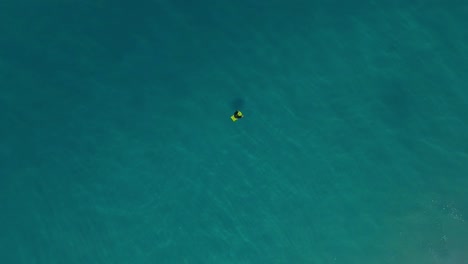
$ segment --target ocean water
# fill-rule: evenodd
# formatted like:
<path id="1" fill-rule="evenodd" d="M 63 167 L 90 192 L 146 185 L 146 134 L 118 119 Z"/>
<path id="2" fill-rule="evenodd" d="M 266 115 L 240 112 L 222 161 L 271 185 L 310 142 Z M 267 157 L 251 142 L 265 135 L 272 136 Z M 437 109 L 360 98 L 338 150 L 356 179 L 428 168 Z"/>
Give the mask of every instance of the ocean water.
<path id="1" fill-rule="evenodd" d="M 464 1 L 304 1 L 213 1 L 164 0 L 146 1 L 5 1 L 0 4 L 0 263 L 52 264 L 57 263 L 301 263 L 468 264 L 468 2 Z M 246 117 L 234 123 L 228 117 L 238 108 Z"/>

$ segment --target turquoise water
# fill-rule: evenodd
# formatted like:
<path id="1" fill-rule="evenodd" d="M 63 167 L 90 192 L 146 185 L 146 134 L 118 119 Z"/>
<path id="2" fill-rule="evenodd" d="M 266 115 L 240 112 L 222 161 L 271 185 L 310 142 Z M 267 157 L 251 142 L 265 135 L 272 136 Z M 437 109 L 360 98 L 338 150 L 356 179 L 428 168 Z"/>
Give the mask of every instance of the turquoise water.
<path id="1" fill-rule="evenodd" d="M 463 1 L 374 1 L 346 4 L 342 1 L 246 1 L 187 1 L 177 0 L 143 1 L 132 3 L 101 0 L 86 5 L 77 1 L 5 2 L 0 3 L 0 263 L 382 263 L 446 263 L 455 264 L 468 263 L 468 30 L 468 3 Z M 229 117 L 238 107 L 246 117 L 234 124 Z"/>

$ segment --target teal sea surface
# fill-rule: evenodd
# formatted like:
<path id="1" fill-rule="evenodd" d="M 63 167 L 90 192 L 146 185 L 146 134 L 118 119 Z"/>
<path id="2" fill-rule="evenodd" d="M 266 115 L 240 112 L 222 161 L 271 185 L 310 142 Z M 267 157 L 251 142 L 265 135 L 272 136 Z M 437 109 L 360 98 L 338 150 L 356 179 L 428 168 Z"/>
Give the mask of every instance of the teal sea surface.
<path id="1" fill-rule="evenodd" d="M 0 264 L 146 263 L 293 264 L 467 264 L 468 256 L 468 1 L 367 1 L 244 0 L 228 1 L 203 0 L 79 1 L 4 1 L 0 5 Z M 244 113 L 244 118 L 233 123 L 229 118 L 237 108 Z"/>

